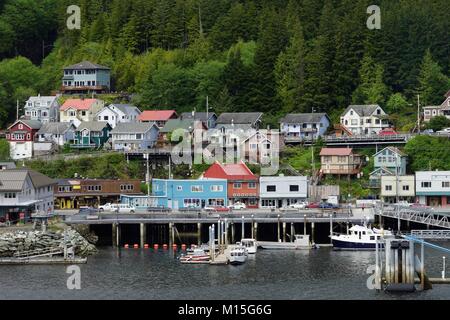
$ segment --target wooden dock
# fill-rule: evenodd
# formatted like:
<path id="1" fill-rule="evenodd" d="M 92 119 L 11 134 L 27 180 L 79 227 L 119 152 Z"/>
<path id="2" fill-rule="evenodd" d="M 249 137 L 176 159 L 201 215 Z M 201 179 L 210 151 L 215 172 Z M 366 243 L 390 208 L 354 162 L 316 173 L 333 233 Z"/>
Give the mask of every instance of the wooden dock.
<path id="1" fill-rule="evenodd" d="M 71 264 L 87 264 L 87 258 L 83 258 L 79 257 L 71 258 L 64 259 L 64 257 L 53 257 L 39 258 L 27 259 L 11 257 L 12 258 L 0 258 L 0 265 L 51 265 L 55 264 L 57 265 L 64 264 L 62 265 Z"/>

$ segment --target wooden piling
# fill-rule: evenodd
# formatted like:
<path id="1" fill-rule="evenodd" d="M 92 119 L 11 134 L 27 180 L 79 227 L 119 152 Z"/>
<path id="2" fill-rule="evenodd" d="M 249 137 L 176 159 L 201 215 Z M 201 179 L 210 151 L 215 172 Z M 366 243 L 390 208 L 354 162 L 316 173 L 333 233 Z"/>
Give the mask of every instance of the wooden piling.
<path id="1" fill-rule="evenodd" d="M 140 223 L 140 247 L 143 248 L 145 244 L 146 240 L 145 242 L 146 236 L 146 224 L 142 223 Z"/>
<path id="2" fill-rule="evenodd" d="M 197 243 L 200 247 L 201 243 L 201 229 L 202 225 L 201 223 L 197 223 Z"/>

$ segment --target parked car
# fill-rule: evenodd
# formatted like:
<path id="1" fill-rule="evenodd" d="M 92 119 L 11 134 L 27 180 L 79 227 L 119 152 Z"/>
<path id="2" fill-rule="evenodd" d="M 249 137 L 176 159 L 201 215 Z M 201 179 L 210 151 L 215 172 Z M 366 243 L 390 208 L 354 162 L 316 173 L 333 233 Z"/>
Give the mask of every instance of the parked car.
<path id="1" fill-rule="evenodd" d="M 437 131 L 437 134 L 442 135 L 450 135 L 450 128 L 447 128 Z"/>
<path id="2" fill-rule="evenodd" d="M 79 209 L 79 214 L 97 214 L 99 210 L 92 207 L 86 206 L 81 206 Z"/>
<path id="3" fill-rule="evenodd" d="M 314 203 L 314 202 L 309 204 L 305 207 L 308 209 L 314 209 L 319 208 L 319 203 Z"/>
<path id="4" fill-rule="evenodd" d="M 338 209 L 339 207 L 340 206 L 333 203 L 323 202 L 322 202 L 319 204 L 319 208 L 324 209 Z"/>
<path id="5" fill-rule="evenodd" d="M 303 202 L 299 202 L 295 203 L 289 205 L 288 208 L 295 209 L 304 209 L 306 208 L 308 204 L 307 203 L 302 201 Z"/>
<path id="6" fill-rule="evenodd" d="M 112 206 L 112 211 L 116 213 L 128 213 L 133 214 L 136 212 L 136 208 L 133 206 L 128 205 L 130 204 L 115 204 L 113 205 Z"/>
<path id="7" fill-rule="evenodd" d="M 208 212 L 229 212 L 230 210 L 230 209 L 224 206 L 208 206 L 204 207 L 204 210 Z"/>
<path id="8" fill-rule="evenodd" d="M 103 205 L 100 205 L 98 208 L 100 212 L 107 211 L 113 211 L 113 206 L 115 206 L 111 203 L 107 203 Z"/>
<path id="9" fill-rule="evenodd" d="M 246 209 L 246 205 L 243 203 L 237 202 L 233 204 L 228 206 L 229 209 L 235 210 L 239 210 Z"/>

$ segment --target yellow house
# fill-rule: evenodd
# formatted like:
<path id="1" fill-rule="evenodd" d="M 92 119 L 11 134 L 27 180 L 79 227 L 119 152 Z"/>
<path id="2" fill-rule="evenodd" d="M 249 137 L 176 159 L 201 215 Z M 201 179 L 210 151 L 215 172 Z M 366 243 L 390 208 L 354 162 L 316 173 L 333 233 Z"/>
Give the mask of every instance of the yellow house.
<path id="1" fill-rule="evenodd" d="M 81 122 L 94 121 L 95 115 L 104 107 L 105 103 L 104 101 L 97 99 L 69 99 L 60 107 L 60 122 L 72 122 L 77 128 Z"/>

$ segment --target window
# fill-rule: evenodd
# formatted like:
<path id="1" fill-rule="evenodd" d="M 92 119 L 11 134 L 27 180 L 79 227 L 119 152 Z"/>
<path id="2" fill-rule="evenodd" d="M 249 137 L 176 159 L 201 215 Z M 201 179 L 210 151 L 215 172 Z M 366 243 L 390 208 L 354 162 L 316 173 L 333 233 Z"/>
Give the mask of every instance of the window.
<path id="1" fill-rule="evenodd" d="M 377 109 L 377 114 L 380 115 L 381 114 L 381 110 L 379 109 Z"/>
<path id="2" fill-rule="evenodd" d="M 191 186 L 191 192 L 203 192 L 203 186 L 199 185 L 195 185 Z"/>
<path id="3" fill-rule="evenodd" d="M 82 116 L 86 116 L 86 111 L 82 111 L 81 114 Z"/>
<path id="4" fill-rule="evenodd" d="M 180 185 L 177 186 L 177 191 L 182 191 L 183 189 L 184 188 Z"/>
<path id="5" fill-rule="evenodd" d="M 76 112 L 74 111 L 69 111 L 69 116 L 73 117 L 76 116 Z"/>
<path id="6" fill-rule="evenodd" d="M 450 182 L 448 181 L 443 181 L 442 184 L 442 188 L 450 188 Z"/>
<path id="7" fill-rule="evenodd" d="M 223 190 L 223 186 L 221 185 L 212 185 L 210 189 L 213 192 L 222 192 Z"/>
<path id="8" fill-rule="evenodd" d="M 350 115 L 353 115 L 354 114 L 353 111 L 350 111 Z"/>
<path id="9" fill-rule="evenodd" d="M 134 185 L 130 184 L 126 184 L 124 185 L 120 185 L 121 192 L 122 191 L 130 191 L 134 190 Z"/>
<path id="10" fill-rule="evenodd" d="M 375 124 L 380 124 L 380 119 L 375 119 Z"/>
<path id="11" fill-rule="evenodd" d="M 385 191 L 392 191 L 392 185 L 386 185 L 385 187 Z"/>
<path id="12" fill-rule="evenodd" d="M 136 134 L 136 138 L 137 140 L 141 140 L 142 138 L 142 134 Z"/>
<path id="13" fill-rule="evenodd" d="M 18 127 L 19 130 L 23 129 L 23 124 L 19 124 Z"/>
<path id="14" fill-rule="evenodd" d="M 248 184 L 248 188 L 251 189 L 256 189 L 256 183 L 254 182 L 249 182 Z"/>
<path id="15" fill-rule="evenodd" d="M 109 116 L 104 116 L 104 120 L 107 121 L 109 120 Z"/>
<path id="16" fill-rule="evenodd" d="M 257 149 L 257 144 L 250 144 L 250 149 L 254 150 Z"/>
<path id="17" fill-rule="evenodd" d="M 242 184 L 240 183 L 233 183 L 233 188 L 236 189 L 241 189 L 242 188 Z"/>
<path id="18" fill-rule="evenodd" d="M 351 121 L 351 125 L 358 125 L 358 123 L 357 119 L 352 119 Z"/>
<path id="19" fill-rule="evenodd" d="M 16 198 L 16 193 L 6 193 L 5 192 L 4 197 L 8 199 L 12 199 Z"/>
<path id="20" fill-rule="evenodd" d="M 368 119 L 366 119 L 366 123 L 368 124 L 372 124 L 370 123 L 372 122 L 370 118 Z"/>
<path id="21" fill-rule="evenodd" d="M 425 181 L 426 182 L 422 182 L 421 185 L 422 188 L 431 188 L 431 182 Z"/>
<path id="22" fill-rule="evenodd" d="M 276 186 L 274 185 L 268 185 L 266 188 L 267 192 L 276 192 Z"/>
<path id="23" fill-rule="evenodd" d="M 290 185 L 289 188 L 290 192 L 298 192 L 299 190 L 299 185 Z"/>
<path id="24" fill-rule="evenodd" d="M 403 191 L 409 191 L 409 185 L 405 185 L 402 187 Z"/>

